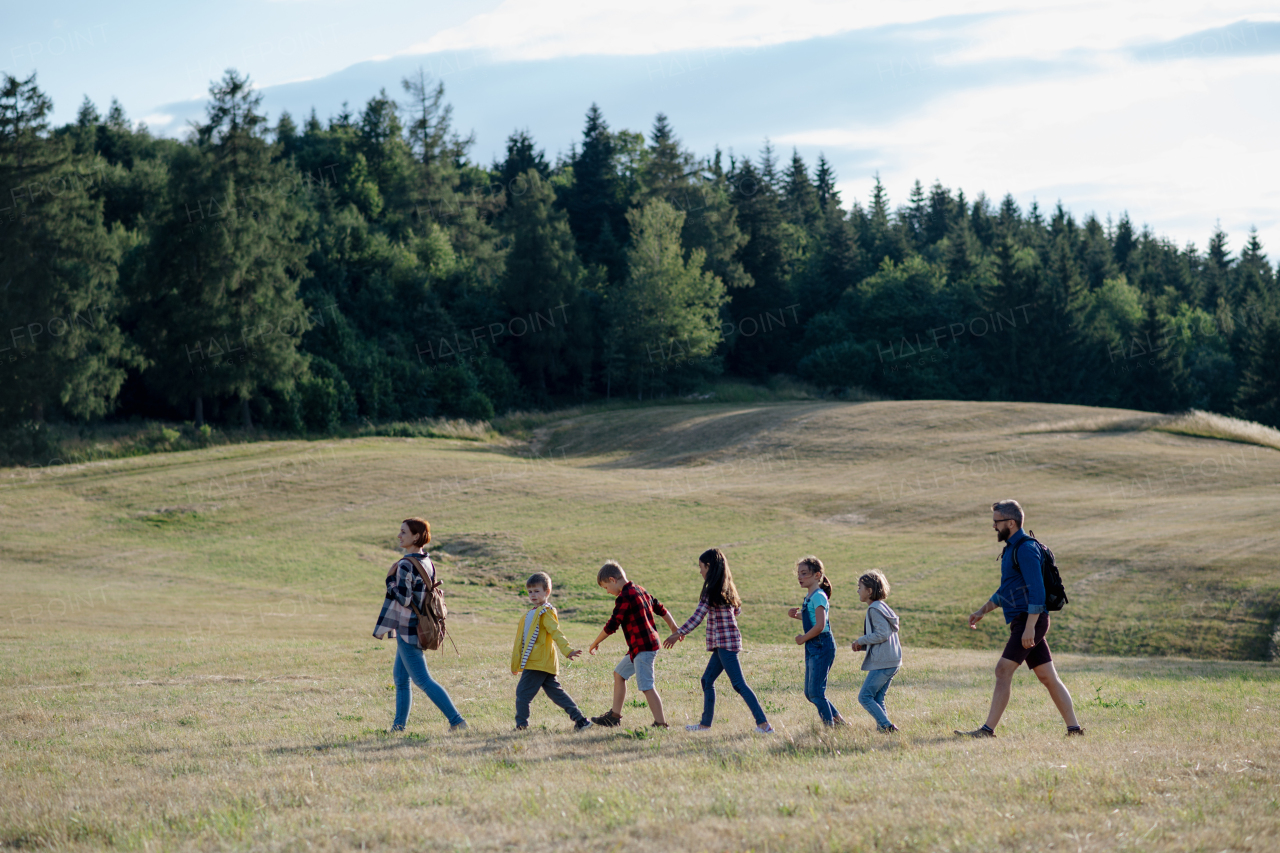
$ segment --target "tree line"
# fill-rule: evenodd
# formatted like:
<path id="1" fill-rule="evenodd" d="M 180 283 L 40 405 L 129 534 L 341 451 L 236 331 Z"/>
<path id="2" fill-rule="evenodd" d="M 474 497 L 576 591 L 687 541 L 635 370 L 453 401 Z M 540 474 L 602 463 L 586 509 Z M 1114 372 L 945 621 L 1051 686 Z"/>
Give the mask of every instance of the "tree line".
<path id="1" fill-rule="evenodd" d="M 780 158 L 767 142 L 756 158 L 689 152 L 661 113 L 647 134 L 611 129 L 596 105 L 588 110 L 581 138 L 552 163 L 526 130 L 510 134 L 503 159 L 485 166 L 470 157 L 473 139 L 456 131 L 442 85 L 420 74 L 372 97 L 362 110 L 297 122 L 286 111 L 272 127 L 248 78 L 232 70 L 211 86 L 207 116 L 183 141 L 154 136 L 113 101 L 105 117 L 86 97 L 73 124 L 50 128 L 51 102 L 31 78 L 4 77 L 0 93 L 0 316 L 0 424 L 140 416 L 324 433 L 352 422 L 444 416 L 487 419 L 502 411 L 613 397 L 640 399 L 695 393 L 722 375 L 755 380 L 790 373 L 835 396 L 861 390 L 893 397 L 1066 402 L 1165 411 L 1195 407 L 1280 425 L 1280 288 L 1255 231 L 1237 252 L 1217 229 L 1203 251 L 1120 221 L 1078 220 L 1060 204 L 1047 211 L 917 182 L 905 202 L 894 207 L 878 179 L 867 203 L 842 201 L 829 163 Z"/>

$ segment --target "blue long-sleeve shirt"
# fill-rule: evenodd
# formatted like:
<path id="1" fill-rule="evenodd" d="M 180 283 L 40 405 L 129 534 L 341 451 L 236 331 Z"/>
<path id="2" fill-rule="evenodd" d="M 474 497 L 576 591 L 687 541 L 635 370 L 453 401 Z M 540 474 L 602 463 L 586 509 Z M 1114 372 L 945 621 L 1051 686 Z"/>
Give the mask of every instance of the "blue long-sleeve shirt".
<path id="1" fill-rule="evenodd" d="M 1045 612 L 1046 595 L 1042 572 L 1042 557 L 1040 547 L 1020 528 L 1008 541 L 1001 558 L 1001 581 L 999 589 L 991 597 L 991 602 L 1001 607 L 1007 624 L 1020 614 L 1037 614 Z M 1014 569 L 1013 558 L 1014 549 L 1018 549 L 1018 568 Z"/>

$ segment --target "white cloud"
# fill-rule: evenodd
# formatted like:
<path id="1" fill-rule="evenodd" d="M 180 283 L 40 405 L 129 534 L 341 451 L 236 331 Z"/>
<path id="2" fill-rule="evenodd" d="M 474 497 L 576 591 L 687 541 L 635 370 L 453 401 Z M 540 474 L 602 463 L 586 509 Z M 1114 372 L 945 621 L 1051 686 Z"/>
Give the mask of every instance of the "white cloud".
<path id="1" fill-rule="evenodd" d="M 1009 190 L 1024 204 L 1037 197 L 1043 210 L 1060 199 L 1079 216 L 1095 211 L 1100 217 L 1128 210 L 1132 219 L 1180 242 L 1193 240 L 1202 246 L 1219 218 L 1238 250 L 1250 225 L 1256 225 L 1272 257 L 1280 253 L 1280 118 L 1269 107 L 1280 70 L 1280 55 L 1202 62 L 1140 64 L 1115 61 L 1090 73 L 1059 80 L 1004 84 L 954 95 L 929 103 L 906 118 L 884 124 L 838 127 L 780 135 L 776 144 L 871 152 L 894 202 L 902 202 L 916 177 L 926 184 L 937 178 L 972 195 L 979 190 L 1001 195 Z M 867 199 L 867 185 L 842 186 L 845 197 Z"/>
<path id="2" fill-rule="evenodd" d="M 1108 50 L 1229 24 L 1247 17 L 1256 20 L 1280 20 L 1276 11 L 1257 2 L 1184 3 L 1150 0 L 1118 4 L 1108 0 L 1077 0 L 1031 3 L 1006 0 L 901 0 L 897 2 L 833 0 L 755 0 L 733 3 L 680 0 L 650 0 L 640 5 L 628 0 L 506 0 L 497 9 L 440 32 L 402 53 L 466 50 L 488 51 L 497 59 L 539 59 L 588 54 L 637 55 L 718 47 L 747 47 L 777 44 L 856 30 L 984 13 L 992 17 L 969 24 L 967 45 L 952 58 L 960 62 L 1004 56 L 1046 58 L 1075 50 Z M 954 35 L 958 28 L 951 22 L 947 32 Z"/>
<path id="3" fill-rule="evenodd" d="M 140 121 L 146 124 L 151 128 L 165 127 L 174 121 L 174 116 L 163 113 L 151 113 L 141 118 Z"/>

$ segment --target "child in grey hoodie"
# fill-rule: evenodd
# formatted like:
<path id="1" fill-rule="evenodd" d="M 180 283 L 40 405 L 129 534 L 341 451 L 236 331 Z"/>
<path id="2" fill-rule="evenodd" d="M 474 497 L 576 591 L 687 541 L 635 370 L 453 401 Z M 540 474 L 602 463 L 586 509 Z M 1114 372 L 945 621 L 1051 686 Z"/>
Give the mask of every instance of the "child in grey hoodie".
<path id="1" fill-rule="evenodd" d="M 899 729 L 889 720 L 884 704 L 886 692 L 901 664 L 902 656 L 898 635 L 900 617 L 884 602 L 891 588 L 883 573 L 873 570 L 860 576 L 857 589 L 860 600 L 869 604 L 864 623 L 864 634 L 851 644 L 854 651 L 867 650 L 862 668 L 867 674 L 858 697 L 861 704 L 875 720 L 880 732 L 895 732 Z"/>

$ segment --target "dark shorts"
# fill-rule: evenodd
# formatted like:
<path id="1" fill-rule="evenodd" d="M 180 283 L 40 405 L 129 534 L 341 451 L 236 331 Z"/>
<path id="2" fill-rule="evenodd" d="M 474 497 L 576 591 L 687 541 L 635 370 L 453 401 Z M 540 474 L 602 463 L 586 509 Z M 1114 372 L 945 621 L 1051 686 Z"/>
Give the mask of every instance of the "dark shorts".
<path id="1" fill-rule="evenodd" d="M 1010 637 L 1002 654 L 1002 658 L 1007 659 L 1019 664 L 1025 662 L 1029 668 L 1034 669 L 1053 660 L 1046 638 L 1050 625 L 1049 613 L 1041 613 L 1036 624 L 1034 636 L 1036 643 L 1029 649 L 1022 647 L 1022 637 L 1029 614 L 1017 614 L 1009 625 Z"/>

